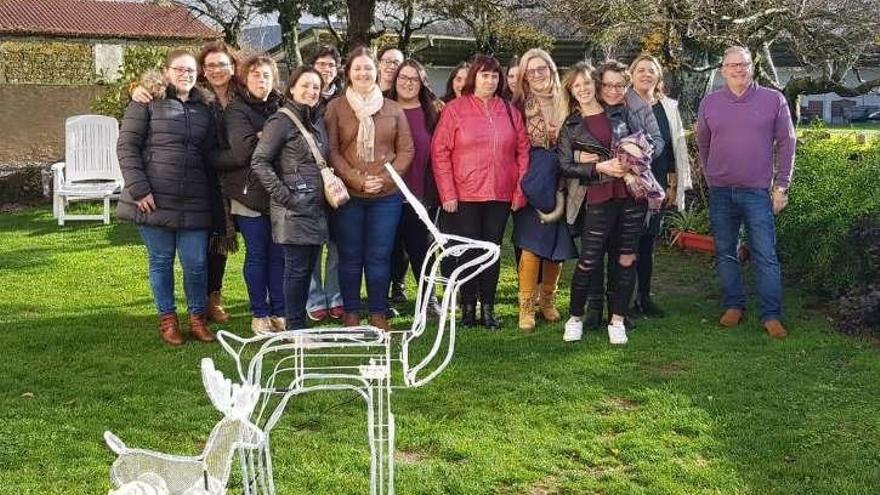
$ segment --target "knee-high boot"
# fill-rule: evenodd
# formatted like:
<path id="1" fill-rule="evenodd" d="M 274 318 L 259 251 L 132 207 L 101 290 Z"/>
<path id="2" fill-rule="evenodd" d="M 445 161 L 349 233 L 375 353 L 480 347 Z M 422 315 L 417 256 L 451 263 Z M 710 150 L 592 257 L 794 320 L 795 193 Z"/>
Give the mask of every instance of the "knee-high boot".
<path id="1" fill-rule="evenodd" d="M 540 269 L 541 262 L 539 258 L 529 251 L 523 250 L 520 258 L 518 274 L 519 282 L 519 328 L 524 331 L 529 332 L 533 331 L 535 326 L 535 312 L 534 297 L 537 284 L 538 273 Z"/>
<path id="2" fill-rule="evenodd" d="M 558 283 L 562 267 L 562 263 L 558 263 L 545 260 L 542 264 L 542 277 L 541 294 L 539 302 L 540 311 L 545 320 L 552 322 L 558 321 L 561 317 L 559 312 L 555 306 Z"/>

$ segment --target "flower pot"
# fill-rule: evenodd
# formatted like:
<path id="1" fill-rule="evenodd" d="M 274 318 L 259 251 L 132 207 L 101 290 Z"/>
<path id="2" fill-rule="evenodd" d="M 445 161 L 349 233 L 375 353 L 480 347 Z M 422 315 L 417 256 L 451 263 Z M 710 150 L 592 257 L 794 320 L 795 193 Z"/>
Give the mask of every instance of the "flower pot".
<path id="1" fill-rule="evenodd" d="M 684 250 L 711 254 L 715 254 L 715 245 L 713 237 L 710 235 L 699 234 L 691 232 L 681 231 L 677 231 L 675 234 L 675 244 L 680 248 Z"/>

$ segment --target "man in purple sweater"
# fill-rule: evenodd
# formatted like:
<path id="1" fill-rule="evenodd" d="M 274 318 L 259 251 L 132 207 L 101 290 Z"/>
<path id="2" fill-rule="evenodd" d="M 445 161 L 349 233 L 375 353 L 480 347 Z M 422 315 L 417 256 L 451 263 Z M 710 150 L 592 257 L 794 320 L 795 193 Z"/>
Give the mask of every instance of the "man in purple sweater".
<path id="1" fill-rule="evenodd" d="M 709 205 L 711 225 L 716 246 L 718 274 L 722 284 L 724 313 L 719 322 L 726 327 L 736 326 L 743 318 L 746 302 L 737 250 L 740 229 L 742 224 L 746 225 L 760 305 L 760 320 L 771 338 L 784 338 L 787 334 L 780 321 L 782 294 L 781 271 L 776 252 L 775 216 L 787 205 L 787 192 L 792 174 L 796 139 L 786 99 L 777 91 L 759 86 L 752 78 L 752 57 L 747 49 L 734 46 L 725 51 L 721 72 L 727 86 L 703 98 L 698 113 L 696 134 L 702 166 L 710 189 Z"/>

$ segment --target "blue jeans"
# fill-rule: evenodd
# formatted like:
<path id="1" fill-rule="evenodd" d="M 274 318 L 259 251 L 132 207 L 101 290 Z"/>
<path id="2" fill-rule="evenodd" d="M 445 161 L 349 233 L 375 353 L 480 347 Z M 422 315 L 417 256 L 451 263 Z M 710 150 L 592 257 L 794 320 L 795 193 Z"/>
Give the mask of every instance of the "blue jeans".
<path id="1" fill-rule="evenodd" d="M 388 307 L 387 297 L 390 280 L 391 255 L 401 214 L 402 202 L 401 196 L 396 193 L 389 196 L 373 199 L 358 198 L 354 197 L 336 212 L 335 225 L 337 244 L 339 255 L 339 279 L 345 312 L 356 313 L 360 311 L 360 291 L 362 274 L 365 274 L 368 299 L 368 310 L 370 314 L 384 314 Z"/>
<path id="2" fill-rule="evenodd" d="M 250 217 L 235 215 L 235 221 L 245 241 L 246 251 L 243 269 L 252 315 L 258 318 L 269 316 L 280 316 L 285 314 L 283 285 L 284 263 L 284 252 L 281 246 L 272 242 L 270 217 L 266 215 L 255 217 Z"/>
<path id="3" fill-rule="evenodd" d="M 140 225 L 139 230 L 147 249 L 149 262 L 149 279 L 155 304 L 159 314 L 176 313 L 174 290 L 174 273 L 173 269 L 175 254 L 179 255 L 183 273 L 184 288 L 189 314 L 204 314 L 207 296 L 207 254 L 209 231 L 183 229 L 175 230 L 147 225 Z"/>
<path id="4" fill-rule="evenodd" d="M 285 257 L 284 290 L 286 301 L 286 330 L 293 330 L 306 328 L 306 309 L 310 279 L 315 266 L 315 260 L 320 260 L 321 250 L 321 245 L 299 245 L 285 244 L 283 246 Z"/>
<path id="5" fill-rule="evenodd" d="M 342 297 L 339 287 L 338 269 L 339 257 L 336 243 L 332 241 L 325 245 L 327 249 L 326 272 L 323 268 L 321 253 L 322 249 L 319 249 L 319 255 L 315 261 L 314 268 L 312 272 L 306 308 L 309 311 L 325 310 L 343 305 Z M 326 276 L 322 278 L 322 273 Z"/>
<path id="6" fill-rule="evenodd" d="M 717 269 L 723 292 L 722 306 L 726 309 L 746 309 L 746 299 L 737 252 L 740 228 L 744 223 L 747 230 L 749 246 L 760 305 L 760 317 L 762 322 L 780 318 L 782 294 L 781 269 L 776 252 L 775 218 L 772 212 L 772 205 L 768 190 L 763 189 L 728 187 L 711 187 L 709 201 L 710 219 L 716 247 Z"/>

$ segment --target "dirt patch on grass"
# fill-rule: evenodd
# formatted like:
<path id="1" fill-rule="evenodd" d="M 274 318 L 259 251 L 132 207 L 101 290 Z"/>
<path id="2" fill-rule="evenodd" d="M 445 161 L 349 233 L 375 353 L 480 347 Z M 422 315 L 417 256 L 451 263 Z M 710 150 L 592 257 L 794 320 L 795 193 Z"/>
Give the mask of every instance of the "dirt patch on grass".
<path id="1" fill-rule="evenodd" d="M 641 406 L 635 401 L 631 399 L 623 397 L 611 397 L 607 399 L 607 403 L 611 406 L 616 409 L 628 411 L 635 410 Z"/>
<path id="2" fill-rule="evenodd" d="M 551 477 L 531 485 L 526 493 L 529 495 L 555 495 L 559 493 L 558 480 Z"/>
<path id="3" fill-rule="evenodd" d="M 397 450 L 395 453 L 395 462 L 402 464 L 409 465 L 413 465 L 421 462 L 427 457 L 427 454 L 423 452 L 402 450 Z"/>

